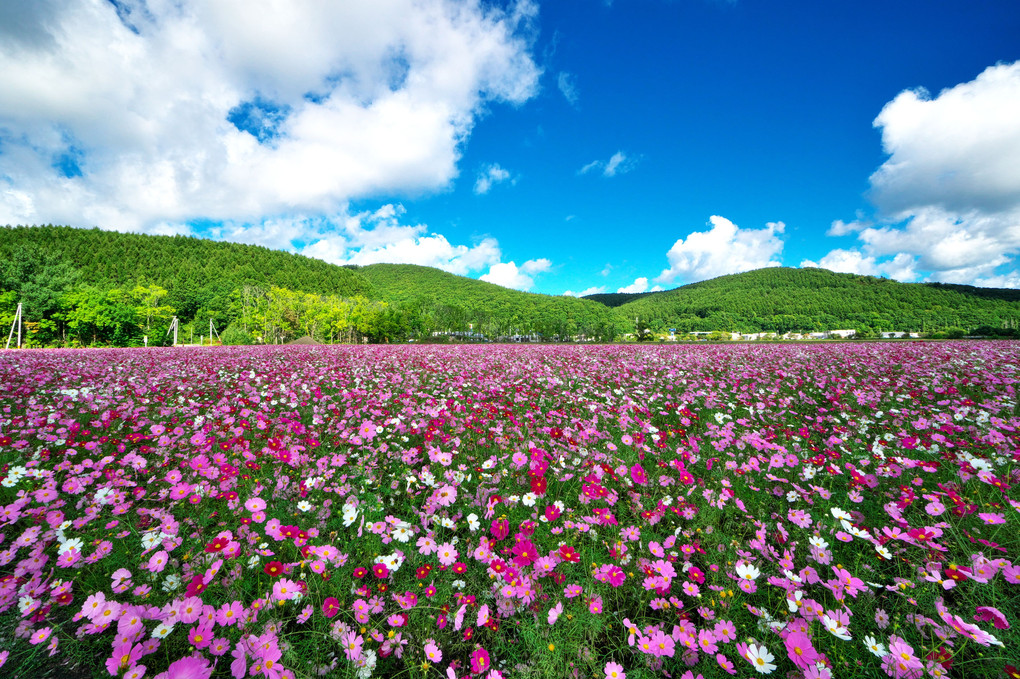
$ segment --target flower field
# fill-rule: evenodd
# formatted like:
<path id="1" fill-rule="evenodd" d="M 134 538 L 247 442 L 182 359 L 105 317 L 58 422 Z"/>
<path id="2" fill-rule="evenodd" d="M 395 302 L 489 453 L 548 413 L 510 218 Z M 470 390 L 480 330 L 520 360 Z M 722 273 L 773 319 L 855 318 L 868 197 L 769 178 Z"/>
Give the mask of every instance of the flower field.
<path id="1" fill-rule="evenodd" d="M 590 347 L 287 347 L 9 352 L 0 354 L 0 661 L 11 676 L 224 677 L 685 677 L 1020 677 L 1020 513 L 1020 344 L 987 342 L 788 346 Z"/>

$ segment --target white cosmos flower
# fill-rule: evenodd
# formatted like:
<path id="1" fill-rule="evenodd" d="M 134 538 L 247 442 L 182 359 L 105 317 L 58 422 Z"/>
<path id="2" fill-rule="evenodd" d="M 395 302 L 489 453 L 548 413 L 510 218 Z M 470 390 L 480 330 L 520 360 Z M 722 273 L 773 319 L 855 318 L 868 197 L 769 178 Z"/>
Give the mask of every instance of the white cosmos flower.
<path id="1" fill-rule="evenodd" d="M 352 504 L 345 504 L 344 507 L 342 517 L 344 527 L 350 527 L 356 519 L 358 515 L 357 509 Z"/>
<path id="2" fill-rule="evenodd" d="M 831 618 L 827 615 L 823 615 L 822 620 L 825 627 L 832 635 L 843 640 L 851 640 L 852 638 L 848 629 L 840 622 Z"/>
<path id="3" fill-rule="evenodd" d="M 753 644 L 748 647 L 747 657 L 756 671 L 761 674 L 768 674 L 774 671 L 777 666 L 773 663 L 774 657 L 764 646 Z"/>
<path id="4" fill-rule="evenodd" d="M 829 543 L 823 538 L 819 536 L 814 536 L 810 538 L 809 543 L 814 546 L 820 549 L 826 549 L 829 547 Z"/>
<path id="5" fill-rule="evenodd" d="M 886 647 L 872 636 L 866 636 L 864 642 L 869 651 L 878 658 L 883 658 L 888 655 L 888 651 Z"/>
<path id="6" fill-rule="evenodd" d="M 80 553 L 82 552 L 83 540 L 79 538 L 73 538 L 73 539 L 62 541 L 58 550 L 58 554 L 62 554 L 72 549 L 76 550 Z"/>
<path id="7" fill-rule="evenodd" d="M 154 629 L 152 633 L 153 638 L 162 639 L 168 636 L 172 632 L 174 628 L 173 624 L 168 625 L 165 623 L 159 623 Z"/>
<path id="8" fill-rule="evenodd" d="M 402 543 L 407 543 L 412 535 L 409 524 L 402 524 L 396 526 L 391 535 L 392 538 Z"/>
<path id="9" fill-rule="evenodd" d="M 736 573 L 739 578 L 753 581 L 761 574 L 759 569 L 753 565 L 742 561 L 737 563 L 736 569 Z"/>
<path id="10" fill-rule="evenodd" d="M 525 506 L 532 507 L 536 504 L 537 497 L 534 493 L 528 492 L 520 499 Z"/>
<path id="11" fill-rule="evenodd" d="M 25 596 L 20 597 L 19 602 L 19 611 L 23 616 L 26 611 L 32 609 L 33 611 L 36 603 L 37 605 L 37 601 L 30 596 Z"/>

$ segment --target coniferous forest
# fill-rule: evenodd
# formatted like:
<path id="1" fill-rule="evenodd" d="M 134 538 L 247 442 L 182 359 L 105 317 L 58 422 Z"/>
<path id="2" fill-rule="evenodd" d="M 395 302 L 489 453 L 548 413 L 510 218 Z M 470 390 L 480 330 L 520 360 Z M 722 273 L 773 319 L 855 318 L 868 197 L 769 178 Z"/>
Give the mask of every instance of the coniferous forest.
<path id="1" fill-rule="evenodd" d="M 1020 320 L 1020 291 L 940 284 L 910 284 L 819 269 L 771 268 L 720 277 L 667 291 L 637 295 L 597 295 L 581 299 L 521 292 L 423 266 L 383 264 L 349 268 L 262 247 L 177 236 L 154 236 L 53 226 L 0 228 L 0 323 L 9 331 L 19 302 L 23 310 L 23 346 L 134 346 L 170 344 L 170 324 L 177 317 L 179 342 L 207 341 L 211 326 L 217 339 L 227 344 L 281 343 L 305 336 L 327 343 L 434 341 L 612 341 L 627 337 L 652 339 L 672 330 L 678 338 L 692 332 L 808 332 L 848 328 L 865 338 L 887 331 L 964 335 L 1015 336 Z"/>

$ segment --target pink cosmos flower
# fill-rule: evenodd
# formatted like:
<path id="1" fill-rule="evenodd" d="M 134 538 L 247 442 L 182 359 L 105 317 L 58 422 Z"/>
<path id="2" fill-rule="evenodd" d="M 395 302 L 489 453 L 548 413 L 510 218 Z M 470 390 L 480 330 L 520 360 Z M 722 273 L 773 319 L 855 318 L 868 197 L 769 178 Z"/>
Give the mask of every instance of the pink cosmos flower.
<path id="1" fill-rule="evenodd" d="M 419 549 L 419 553 L 425 556 L 428 556 L 436 552 L 437 544 L 431 536 L 422 536 L 416 540 L 416 545 Z"/>
<path id="2" fill-rule="evenodd" d="M 213 638 L 212 627 L 207 625 L 199 625 L 189 630 L 188 640 L 196 649 L 203 649 L 210 645 Z"/>
<path id="3" fill-rule="evenodd" d="M 168 561 L 168 553 L 164 550 L 158 551 L 149 558 L 146 569 L 154 573 L 158 573 L 163 571 Z"/>
<path id="4" fill-rule="evenodd" d="M 490 658 L 488 653 L 484 648 L 480 647 L 471 654 L 471 667 L 472 673 L 477 674 L 489 670 L 490 666 Z"/>
<path id="5" fill-rule="evenodd" d="M 37 645 L 45 641 L 50 637 L 52 630 L 50 627 L 45 627 L 33 633 L 30 638 L 30 643 L 33 645 Z"/>
<path id="6" fill-rule="evenodd" d="M 186 596 L 191 597 L 197 596 L 203 592 L 207 587 L 201 575 L 195 575 L 186 588 Z"/>
<path id="7" fill-rule="evenodd" d="M 172 488 L 169 497 L 175 500 L 181 500 L 187 497 L 191 491 L 191 485 L 187 483 L 179 483 Z"/>
<path id="8" fill-rule="evenodd" d="M 205 658 L 198 656 L 187 656 L 176 661 L 169 666 L 165 674 L 157 675 L 157 679 L 165 677 L 167 679 L 208 679 L 212 676 L 213 668 Z"/>
<path id="9" fill-rule="evenodd" d="M 1005 514 L 1001 512 L 981 512 L 977 515 L 988 525 L 993 525 L 1005 523 Z"/>
<path id="10" fill-rule="evenodd" d="M 76 548 L 69 548 L 60 554 L 57 559 L 57 565 L 62 568 L 71 568 L 80 560 L 81 554 Z"/>
<path id="11" fill-rule="evenodd" d="M 525 539 L 517 542 L 511 550 L 514 555 L 514 563 L 521 568 L 529 565 L 538 557 L 538 550 L 530 540 Z"/>
<path id="12" fill-rule="evenodd" d="M 375 424 L 367 420 L 361 424 L 358 430 L 358 435 L 365 441 L 370 442 L 376 435 L 378 430 Z"/>
<path id="13" fill-rule="evenodd" d="M 235 600 L 229 604 L 225 603 L 217 610 L 216 617 L 216 624 L 223 626 L 230 626 L 239 623 L 243 615 L 244 609 L 240 602 Z"/>
<path id="14" fill-rule="evenodd" d="M 666 656 L 667 657 L 673 657 L 675 652 L 675 642 L 673 638 L 660 630 L 656 630 L 651 637 L 652 654 L 658 657 Z"/>
<path id="15" fill-rule="evenodd" d="M 370 605 L 364 600 L 359 598 L 352 604 L 356 619 L 359 623 L 364 624 L 368 622 L 370 615 Z"/>
<path id="16" fill-rule="evenodd" d="M 364 639 L 361 635 L 354 631 L 352 631 L 344 635 L 342 643 L 345 655 L 348 660 L 355 661 L 361 657 Z"/>
<path id="17" fill-rule="evenodd" d="M 977 621 L 991 621 L 996 629 L 1010 629 L 1010 624 L 1004 614 L 996 608 L 984 606 L 977 606 L 974 618 Z"/>
<path id="18" fill-rule="evenodd" d="M 812 665 L 818 660 L 819 656 L 812 644 L 811 637 L 803 632 L 798 631 L 793 633 L 786 637 L 785 644 L 789 658 L 798 668 L 805 669 Z"/>
<path id="19" fill-rule="evenodd" d="M 701 629 L 698 633 L 698 646 L 701 651 L 708 654 L 713 654 L 717 652 L 718 648 L 715 635 L 709 630 L 705 629 Z"/>
<path id="20" fill-rule="evenodd" d="M 647 474 L 641 465 L 636 463 L 631 467 L 630 472 L 631 478 L 636 485 L 644 486 L 648 484 L 648 479 Z"/>
<path id="21" fill-rule="evenodd" d="M 237 642 L 232 653 L 233 660 L 230 666 L 233 679 L 242 679 L 247 673 L 247 653 L 244 644 L 245 644 L 243 639 Z"/>
<path id="22" fill-rule="evenodd" d="M 327 597 L 324 601 L 321 608 L 324 616 L 328 618 L 333 618 L 339 611 L 339 600 L 335 597 Z"/>
<path id="23" fill-rule="evenodd" d="M 438 663 L 442 660 L 443 656 L 442 652 L 436 644 L 435 641 L 430 639 L 424 644 L 424 653 L 429 662 L 434 664 Z"/>
<path id="24" fill-rule="evenodd" d="M 441 544 L 437 549 L 437 553 L 440 564 L 444 566 L 450 566 L 456 561 L 459 554 L 458 550 L 450 543 L 449 542 Z"/>
<path id="25" fill-rule="evenodd" d="M 623 671 L 623 666 L 613 661 L 606 662 L 604 669 L 605 679 L 626 679 L 626 675 Z"/>

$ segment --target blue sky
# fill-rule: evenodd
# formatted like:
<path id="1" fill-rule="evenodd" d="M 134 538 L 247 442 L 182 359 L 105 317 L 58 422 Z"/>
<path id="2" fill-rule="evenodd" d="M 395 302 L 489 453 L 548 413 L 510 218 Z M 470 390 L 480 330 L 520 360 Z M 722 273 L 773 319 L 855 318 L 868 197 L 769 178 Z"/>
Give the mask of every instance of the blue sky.
<path id="1" fill-rule="evenodd" d="M 413 262 L 532 291 L 553 294 L 664 288 L 763 266 L 815 266 L 913 281 L 933 280 L 1020 288 L 1020 15 L 1014 2 L 777 2 L 697 0 L 572 0 L 478 3 L 449 0 L 299 3 L 258 11 L 259 2 L 57 1 L 0 4 L 0 223 L 57 223 L 151 233 L 185 233 L 290 250 L 338 263 Z"/>

